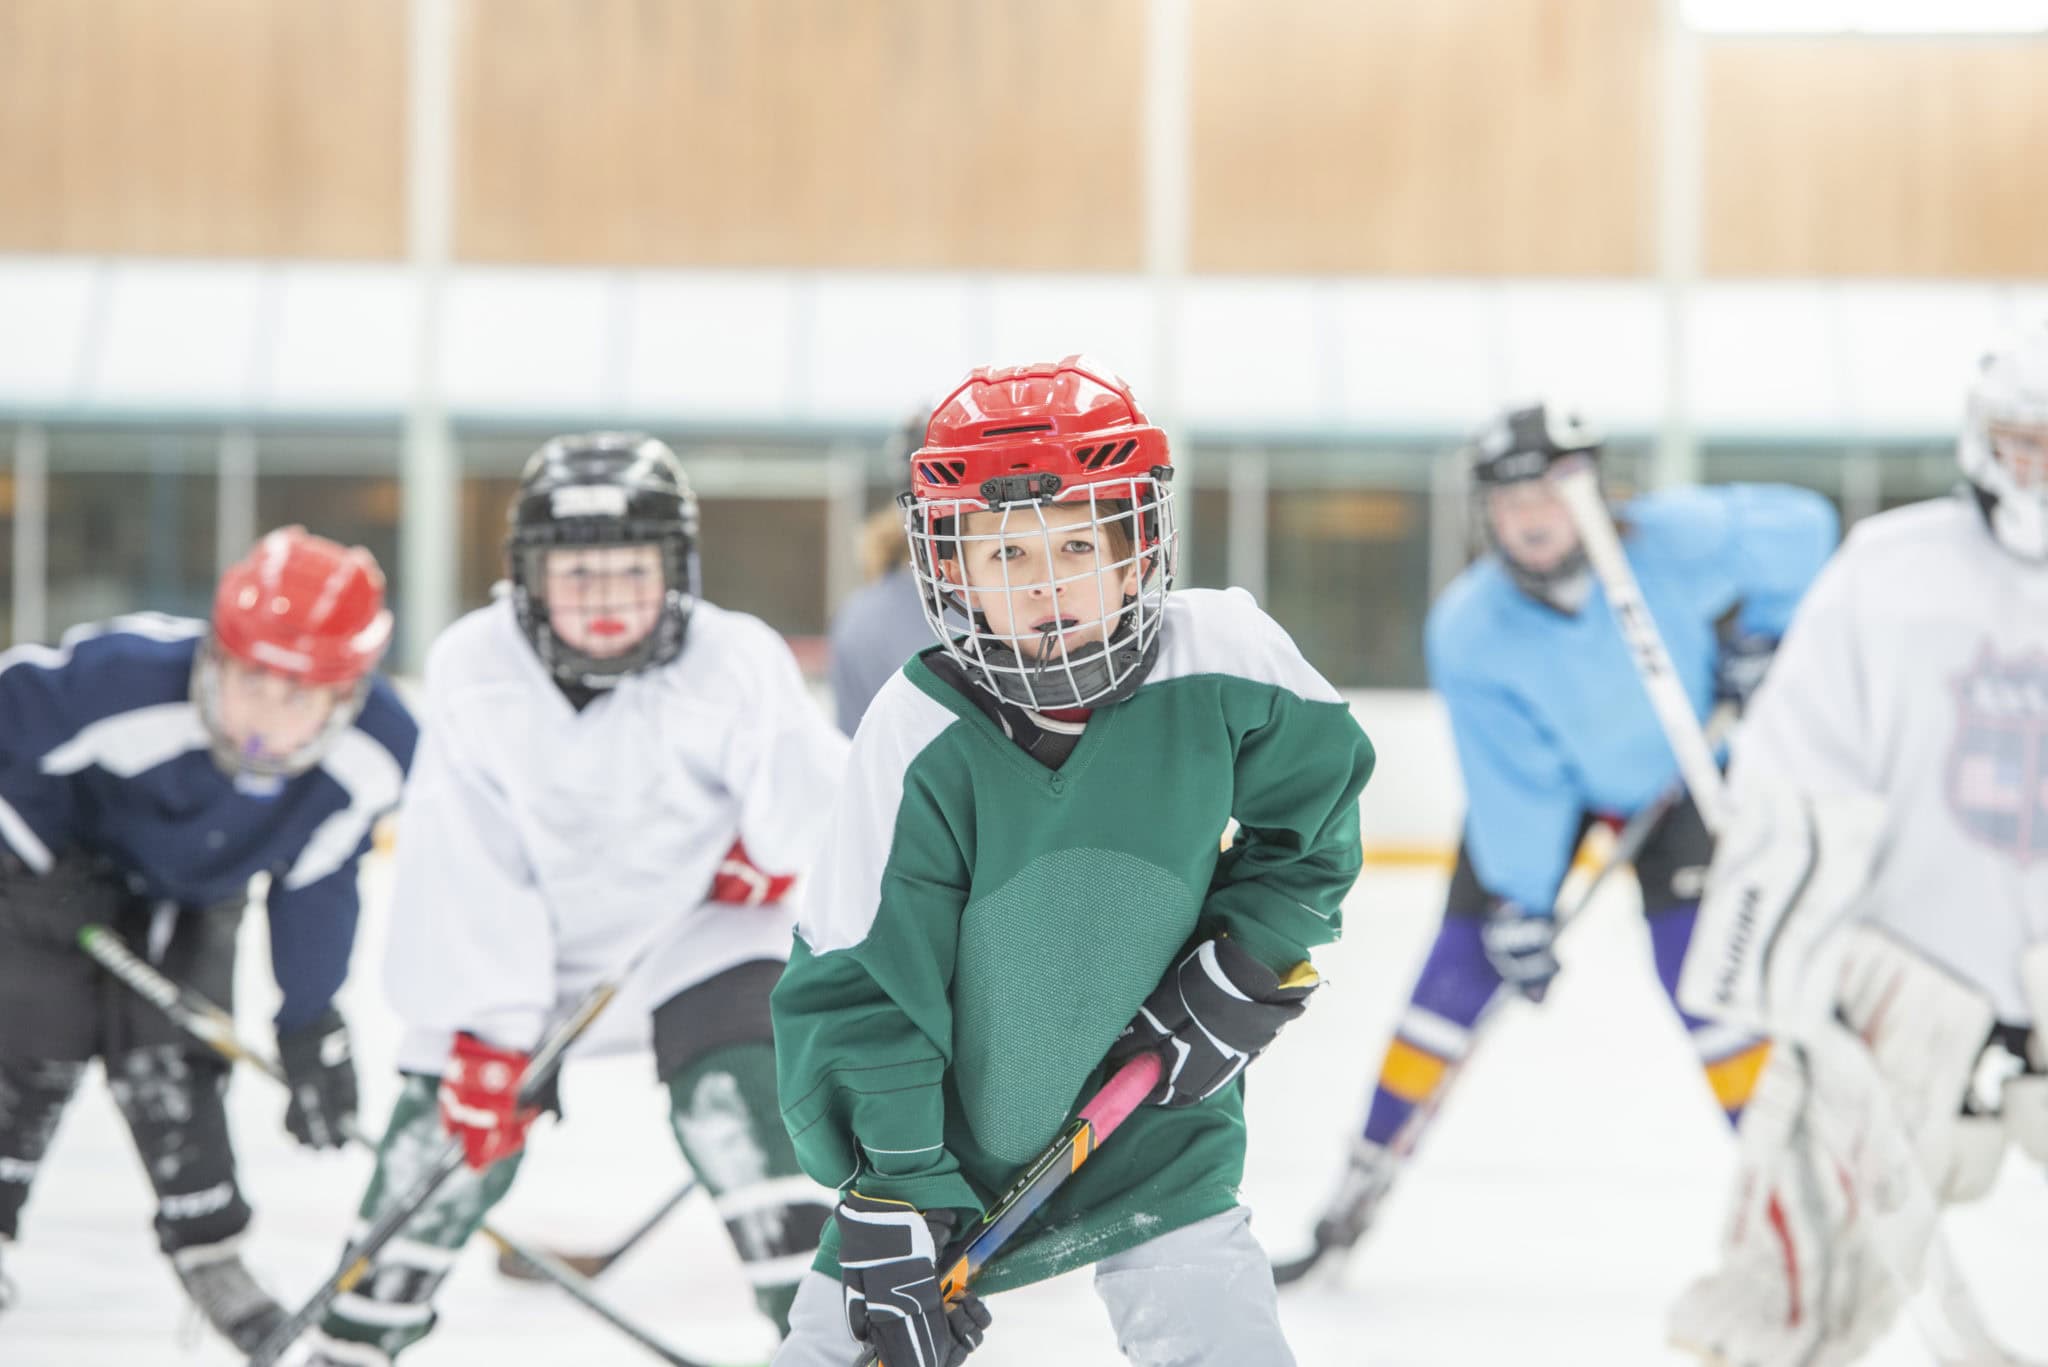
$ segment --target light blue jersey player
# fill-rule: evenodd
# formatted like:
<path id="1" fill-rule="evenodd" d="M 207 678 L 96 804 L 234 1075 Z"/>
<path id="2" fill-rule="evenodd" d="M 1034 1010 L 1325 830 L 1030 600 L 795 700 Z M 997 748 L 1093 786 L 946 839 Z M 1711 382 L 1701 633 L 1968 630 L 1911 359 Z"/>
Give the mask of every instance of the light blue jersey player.
<path id="1" fill-rule="evenodd" d="M 1361 1235 L 1445 1080 L 1464 1058 L 1483 1010 L 1504 989 L 1541 1001 L 1557 969 L 1555 900 L 1582 837 L 1596 820 L 1620 821 L 1656 802 L 1678 779 L 1677 763 L 1550 474 L 1561 462 L 1599 458 L 1599 440 L 1575 419 L 1539 405 L 1508 410 L 1481 432 L 1465 453 L 1491 551 L 1447 587 L 1428 615 L 1426 649 L 1431 681 L 1447 705 L 1468 803 L 1465 829 L 1441 928 L 1386 1055 L 1368 1117 L 1342 1186 L 1317 1230 L 1317 1251 L 1350 1245 Z M 1676 488 L 1643 496 L 1616 510 L 1630 565 L 1700 717 L 1721 698 L 1739 702 L 1757 682 L 1802 595 L 1836 544 L 1839 523 L 1830 504 L 1812 492 L 1772 484 Z M 1660 981 L 1672 993 L 1694 923 L 1711 842 L 1695 808 L 1683 801 L 1658 821 L 1634 860 Z M 1763 1042 L 1682 1014 L 1717 1101 L 1733 1120 L 1747 1099 L 1768 1048 Z"/>

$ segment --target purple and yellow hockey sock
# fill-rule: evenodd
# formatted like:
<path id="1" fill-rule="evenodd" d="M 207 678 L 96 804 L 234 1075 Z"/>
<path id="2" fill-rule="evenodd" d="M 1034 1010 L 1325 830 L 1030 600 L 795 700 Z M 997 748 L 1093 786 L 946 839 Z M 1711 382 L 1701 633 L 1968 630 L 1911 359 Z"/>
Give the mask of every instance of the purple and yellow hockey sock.
<path id="1" fill-rule="evenodd" d="M 1685 1026 L 1714 1096 L 1732 1125 L 1737 1124 L 1757 1084 L 1769 1054 L 1770 1042 L 1742 1029 L 1692 1016 L 1677 1005 L 1677 982 L 1698 913 L 1698 903 L 1678 903 L 1646 912 L 1658 977 Z"/>
<path id="2" fill-rule="evenodd" d="M 1470 1048 L 1473 1025 L 1502 982 L 1484 952 L 1478 919 L 1453 915 L 1445 919 L 1384 1058 L 1365 1128 L 1365 1139 L 1380 1146 L 1390 1144 L 1415 1111 L 1437 1093 L 1450 1066 L 1462 1060 Z"/>

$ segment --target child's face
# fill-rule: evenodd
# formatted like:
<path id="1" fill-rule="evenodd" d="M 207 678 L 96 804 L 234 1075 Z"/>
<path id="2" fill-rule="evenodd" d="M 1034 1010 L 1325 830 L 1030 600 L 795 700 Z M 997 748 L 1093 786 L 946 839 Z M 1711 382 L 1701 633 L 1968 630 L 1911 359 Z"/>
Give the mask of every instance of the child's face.
<path id="1" fill-rule="evenodd" d="M 247 762 L 286 763 L 305 749 L 322 733 L 345 691 L 341 686 L 306 685 L 286 676 L 230 657 L 221 659 L 218 674 L 218 719 L 220 730 L 233 749 Z"/>
<path id="2" fill-rule="evenodd" d="M 653 544 L 564 549 L 547 551 L 545 566 L 545 596 L 551 629 L 566 646 L 590 658 L 607 659 L 621 655 L 643 642 L 659 620 L 666 590 L 660 549 Z"/>
<path id="3" fill-rule="evenodd" d="M 1994 457 L 2004 466 L 2018 488 L 2027 492 L 2048 493 L 2048 427 L 1996 424 L 1989 430 Z"/>
<path id="4" fill-rule="evenodd" d="M 1092 643 L 1104 642 L 1115 628 L 1126 599 L 1137 594 L 1141 577 L 1139 560 L 1133 553 L 1132 517 L 1127 513 L 1096 520 L 1089 505 L 1040 504 L 966 513 L 961 517 L 959 559 L 939 561 L 940 576 L 964 590 L 969 609 L 984 616 L 991 631 L 1027 660 L 1054 659 Z"/>
<path id="5" fill-rule="evenodd" d="M 1510 482 L 1486 491 L 1486 509 L 1497 543 L 1509 558 L 1528 571 L 1540 574 L 1558 568 L 1579 546 L 1578 534 L 1566 504 L 1548 479 L 1527 479 Z"/>

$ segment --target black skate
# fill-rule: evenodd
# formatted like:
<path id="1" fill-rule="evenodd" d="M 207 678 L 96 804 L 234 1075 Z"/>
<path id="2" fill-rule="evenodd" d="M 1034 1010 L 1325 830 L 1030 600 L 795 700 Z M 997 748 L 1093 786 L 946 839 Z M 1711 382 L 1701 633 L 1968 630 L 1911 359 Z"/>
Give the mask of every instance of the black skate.
<path id="1" fill-rule="evenodd" d="M 1312 1247 L 1304 1256 L 1274 1265 L 1275 1285 L 1286 1285 L 1304 1278 L 1328 1252 L 1348 1249 L 1355 1245 L 1369 1228 L 1393 1180 L 1396 1161 L 1389 1148 L 1361 1139 L 1354 1149 L 1337 1188 L 1315 1227 Z"/>
<path id="2" fill-rule="evenodd" d="M 216 1330 L 244 1353 L 253 1352 L 286 1318 L 283 1308 L 258 1285 L 241 1260 L 237 1247 L 239 1240 L 232 1240 L 180 1250 L 171 1255 L 172 1264 L 192 1303 Z"/>

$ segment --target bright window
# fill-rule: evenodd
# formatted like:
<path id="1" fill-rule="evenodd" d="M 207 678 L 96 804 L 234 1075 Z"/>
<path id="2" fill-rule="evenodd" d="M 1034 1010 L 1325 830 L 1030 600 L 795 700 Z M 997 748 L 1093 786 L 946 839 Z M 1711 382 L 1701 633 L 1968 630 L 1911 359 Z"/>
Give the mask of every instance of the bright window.
<path id="1" fill-rule="evenodd" d="M 2048 0 L 1684 0 L 1685 18 L 1695 28 L 1710 32 L 1785 33 L 1977 33 L 2048 31 Z"/>

